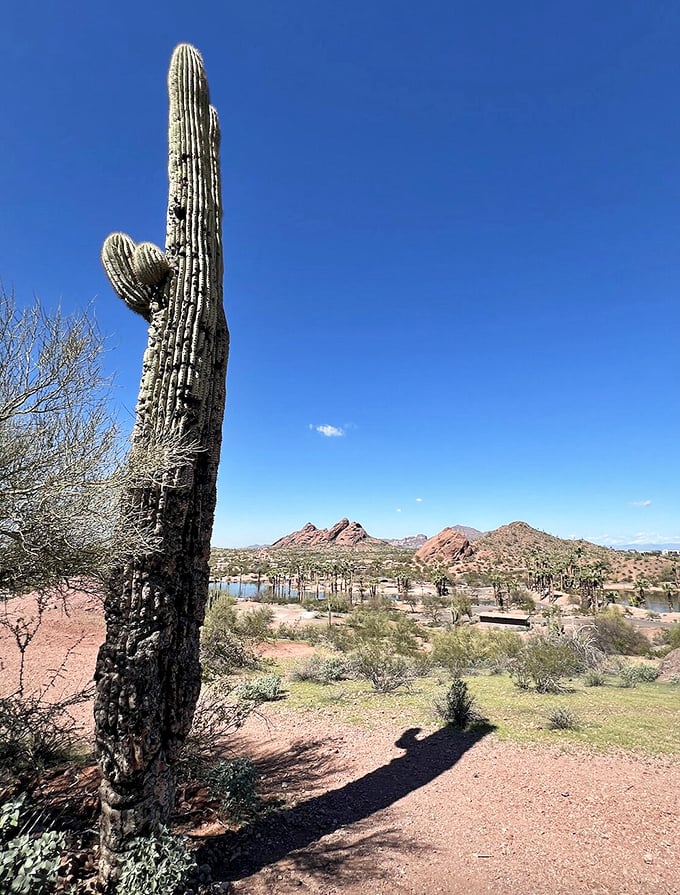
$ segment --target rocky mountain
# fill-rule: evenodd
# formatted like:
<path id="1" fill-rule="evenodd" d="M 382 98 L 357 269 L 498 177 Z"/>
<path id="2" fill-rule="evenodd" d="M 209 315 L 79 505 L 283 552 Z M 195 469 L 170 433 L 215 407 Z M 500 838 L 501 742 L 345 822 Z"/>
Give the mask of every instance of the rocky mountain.
<path id="1" fill-rule="evenodd" d="M 282 537 L 271 545 L 271 549 L 312 547 L 316 548 L 378 546 L 383 545 L 387 542 L 369 536 L 360 523 L 344 518 L 328 529 L 319 529 L 310 522 L 297 531 Z"/>
<path id="2" fill-rule="evenodd" d="M 483 537 L 485 533 L 470 526 L 458 525 L 450 526 L 450 528 L 462 534 L 472 543 Z"/>
<path id="3" fill-rule="evenodd" d="M 387 543 L 393 546 L 416 549 L 420 547 L 428 540 L 427 535 L 421 533 L 413 536 L 408 536 L 397 539 L 388 539 Z"/>
<path id="4" fill-rule="evenodd" d="M 473 549 L 468 538 L 454 527 L 447 527 L 438 534 L 429 539 L 416 551 L 415 558 L 427 564 L 433 564 L 440 563 L 446 566 L 452 565 L 462 559 L 472 556 Z"/>
<path id="5" fill-rule="evenodd" d="M 412 548 L 418 550 L 428 541 L 428 536 L 423 533 L 398 539 L 390 539 L 386 542 L 393 546 L 407 548 Z M 454 531 L 460 533 L 471 543 L 482 537 L 485 533 L 469 526 L 459 525 L 447 527 L 446 531 Z"/>

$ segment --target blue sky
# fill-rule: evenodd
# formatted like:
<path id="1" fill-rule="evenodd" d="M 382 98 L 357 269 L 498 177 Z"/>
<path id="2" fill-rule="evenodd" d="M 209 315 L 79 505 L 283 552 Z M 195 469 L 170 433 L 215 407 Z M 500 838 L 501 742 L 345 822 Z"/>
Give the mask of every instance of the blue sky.
<path id="1" fill-rule="evenodd" d="M 0 142 L 0 278 L 24 302 L 38 294 L 48 307 L 91 308 L 108 339 L 107 370 L 116 375 L 115 403 L 125 426 L 131 425 L 145 336 L 144 325 L 115 298 L 99 265 L 100 243 L 114 229 L 163 244 L 166 195 L 166 68 L 175 43 L 189 40 L 202 51 L 223 130 L 225 301 L 233 341 L 214 543 L 228 547 L 268 542 L 310 520 L 323 527 L 347 515 L 376 536 L 396 537 L 462 523 L 486 530 L 519 518 L 562 537 L 581 536 L 607 543 L 680 541 L 678 382 L 680 308 L 680 5 L 668 2 L 458 2 L 383 0 L 258 0 L 185 4 L 167 0 L 160 15 L 150 4 L 25 3 L 4 7 L 0 80 L 3 138 Z"/>

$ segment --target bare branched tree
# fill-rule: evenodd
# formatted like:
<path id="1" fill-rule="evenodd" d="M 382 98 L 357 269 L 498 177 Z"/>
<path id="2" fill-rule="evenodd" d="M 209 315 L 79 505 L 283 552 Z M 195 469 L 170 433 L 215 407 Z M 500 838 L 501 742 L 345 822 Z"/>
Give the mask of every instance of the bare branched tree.
<path id="1" fill-rule="evenodd" d="M 125 526 L 116 525 L 121 494 L 125 489 L 146 487 L 195 455 L 196 445 L 188 436 L 148 438 L 128 453 L 129 441 L 121 437 L 112 410 L 110 385 L 101 368 L 105 340 L 86 312 L 65 317 L 60 311 L 48 313 L 38 301 L 20 309 L 12 296 L 0 291 L 0 599 L 27 593 L 36 594 L 36 620 L 38 624 L 45 596 L 63 588 L 75 579 L 93 588 L 106 581 L 121 555 L 141 546 L 152 551 L 160 545 L 158 537 L 138 520 L 128 520 Z"/>
<path id="2" fill-rule="evenodd" d="M 123 477 L 118 429 L 111 419 L 108 384 L 101 370 L 103 338 L 85 313 L 67 317 L 58 312 L 49 315 L 38 301 L 20 310 L 11 296 L 0 292 L 0 596 L 49 592 L 73 577 L 99 577 L 109 562 L 119 480 Z"/>

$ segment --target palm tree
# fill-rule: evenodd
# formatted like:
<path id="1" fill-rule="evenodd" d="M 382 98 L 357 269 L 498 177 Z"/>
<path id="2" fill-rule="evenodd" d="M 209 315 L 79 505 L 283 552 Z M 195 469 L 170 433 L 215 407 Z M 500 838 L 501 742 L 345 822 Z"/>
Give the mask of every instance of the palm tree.
<path id="1" fill-rule="evenodd" d="M 651 583 L 647 577 L 643 575 L 639 575 L 636 579 L 634 584 L 635 588 L 635 596 L 636 600 L 634 605 L 641 606 L 645 606 L 646 604 L 647 591 L 650 589 Z"/>
<path id="2" fill-rule="evenodd" d="M 429 575 L 429 579 L 435 586 L 437 595 L 441 597 L 447 595 L 449 582 L 448 573 L 442 564 L 437 564 L 431 567 Z"/>
<path id="3" fill-rule="evenodd" d="M 673 582 L 665 581 L 660 585 L 665 594 L 667 599 L 669 613 L 670 612 L 674 611 L 674 596 L 677 596 L 678 592 L 678 586 Z"/>

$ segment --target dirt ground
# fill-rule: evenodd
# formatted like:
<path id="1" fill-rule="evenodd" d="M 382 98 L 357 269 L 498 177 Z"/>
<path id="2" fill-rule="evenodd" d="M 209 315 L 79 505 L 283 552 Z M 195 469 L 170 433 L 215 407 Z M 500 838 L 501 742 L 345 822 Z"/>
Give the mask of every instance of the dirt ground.
<path id="1" fill-rule="evenodd" d="M 342 725 L 316 713 L 296 714 L 283 706 L 251 719 L 232 744 L 233 754 L 246 754 L 255 759 L 265 796 L 280 798 L 281 807 L 238 832 L 224 831 L 216 824 L 195 830 L 203 858 L 213 865 L 213 878 L 233 882 L 234 891 L 243 895 L 286 895 L 290 893 L 369 895 L 441 893 L 452 895 L 510 892 L 516 895 L 680 895 L 680 764 L 675 759 L 642 757 L 620 752 L 596 753 L 574 748 L 523 747 L 499 742 L 490 730 L 464 736 L 443 730 L 413 728 L 406 717 L 392 717 L 375 727 Z M 68 615 L 58 606 L 49 611 L 27 652 L 26 683 L 35 687 L 60 665 L 67 650 L 79 641 L 57 683 L 60 690 L 72 689 L 89 678 L 103 630 L 100 604 L 84 596 L 72 602 Z M 16 649 L 4 631 L 0 635 L 0 693 L 12 692 L 17 670 Z M 90 710 L 83 711 L 83 722 L 89 724 Z"/>

